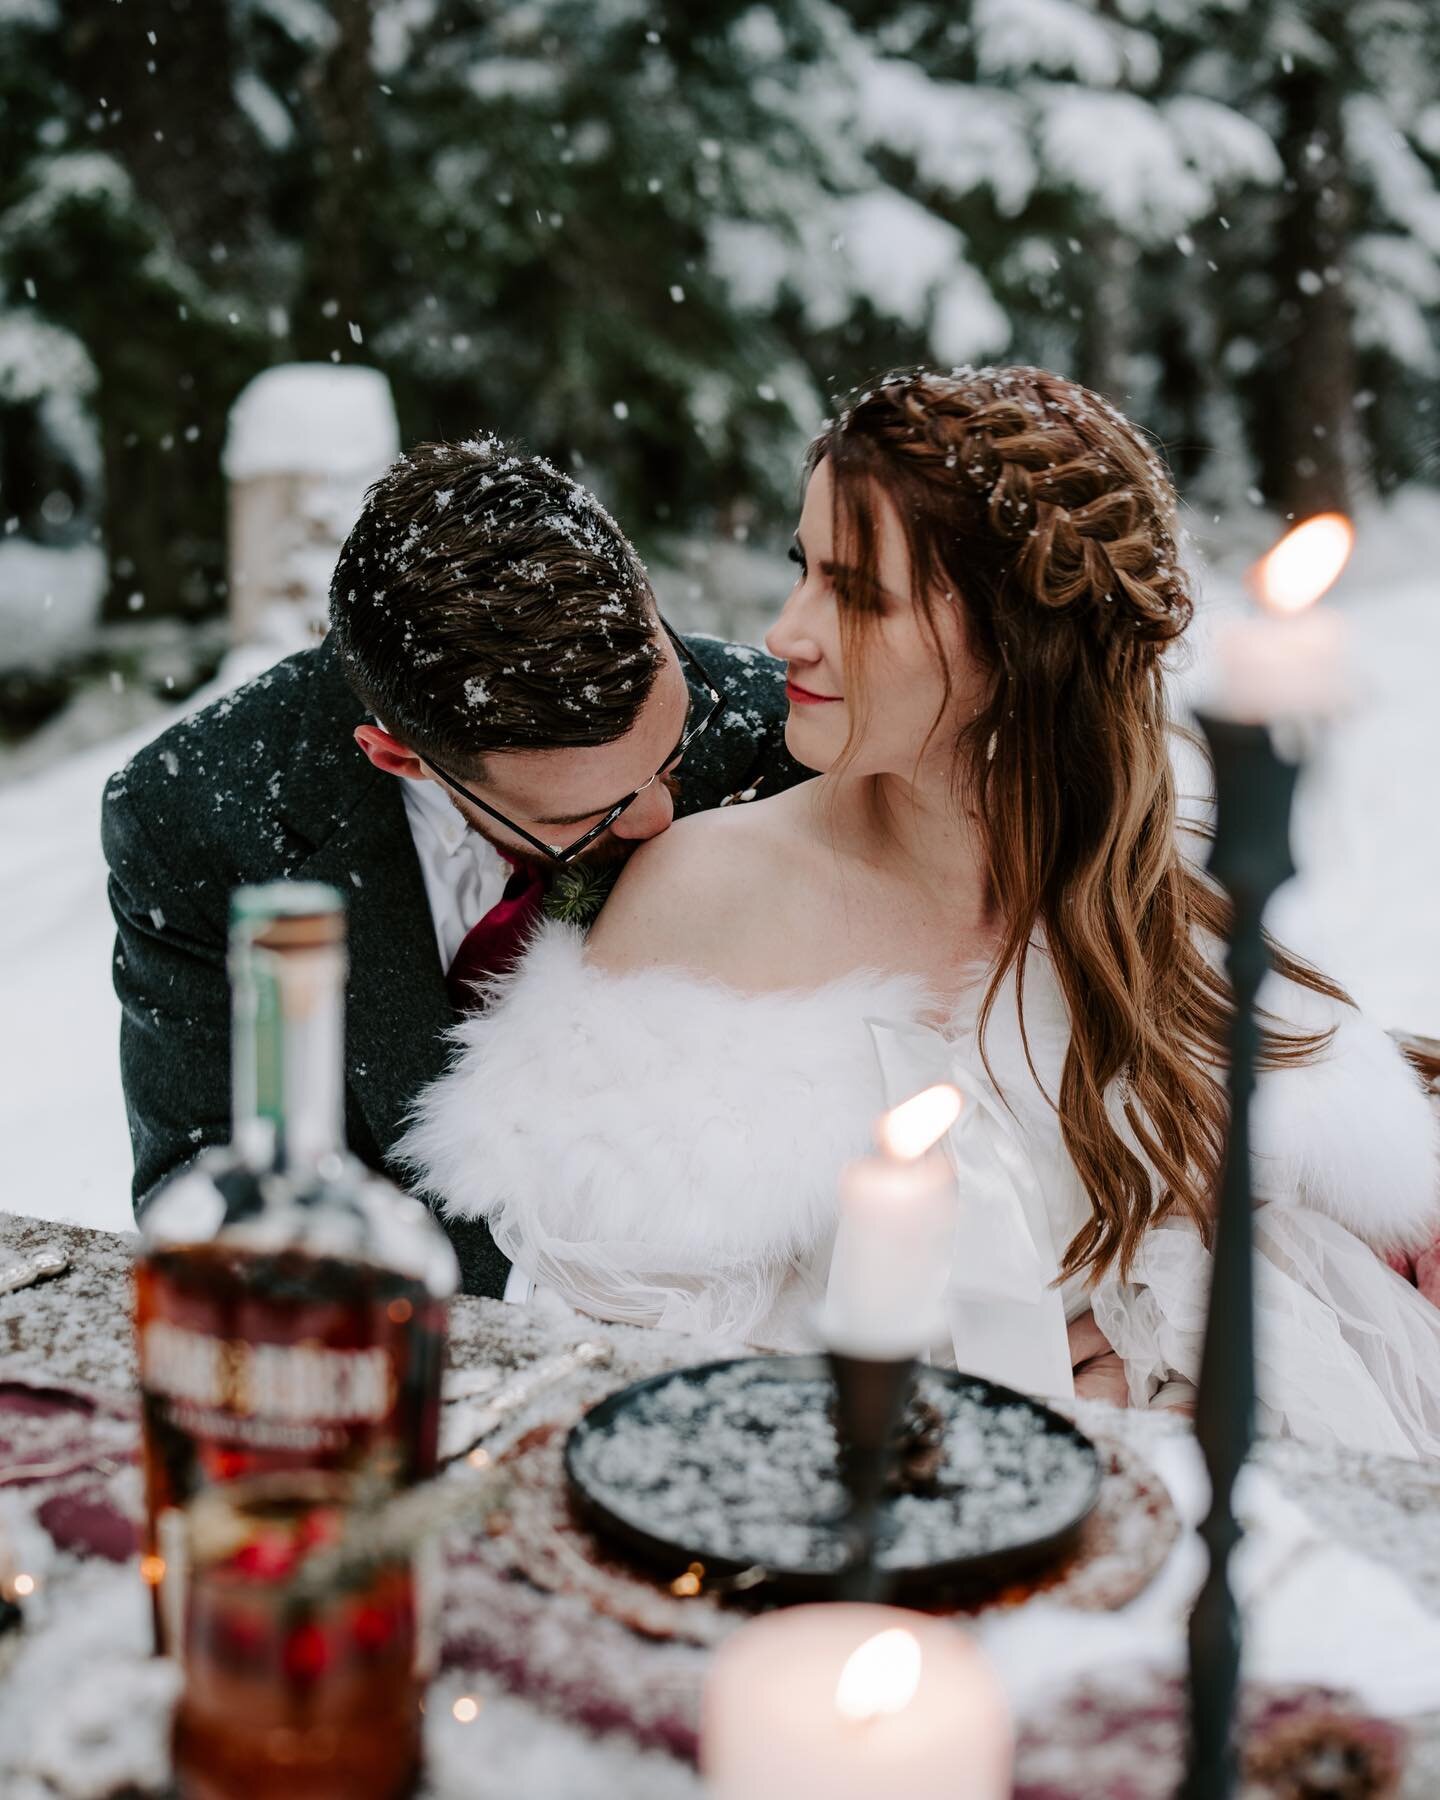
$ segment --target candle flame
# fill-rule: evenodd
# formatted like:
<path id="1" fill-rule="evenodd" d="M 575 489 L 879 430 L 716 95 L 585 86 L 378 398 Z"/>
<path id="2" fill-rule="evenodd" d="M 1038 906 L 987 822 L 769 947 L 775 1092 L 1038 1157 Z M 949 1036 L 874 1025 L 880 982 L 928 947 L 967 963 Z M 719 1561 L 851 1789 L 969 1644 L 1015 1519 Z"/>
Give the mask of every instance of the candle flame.
<path id="1" fill-rule="evenodd" d="M 883 1630 L 860 1645 L 849 1657 L 840 1674 L 835 1693 L 835 1708 L 845 1717 L 858 1723 L 902 1711 L 912 1701 L 920 1683 L 922 1659 L 920 1644 L 910 1632 L 900 1627 Z"/>
<path id="2" fill-rule="evenodd" d="M 1269 610 L 1287 615 L 1301 612 L 1321 597 L 1340 575 L 1350 555 L 1356 533 L 1349 519 L 1341 513 L 1325 513 L 1312 517 L 1290 531 L 1251 571 L 1251 581 L 1259 600 Z"/>
<path id="3" fill-rule="evenodd" d="M 876 1129 L 877 1142 L 885 1152 L 899 1160 L 914 1161 L 925 1155 L 945 1134 L 959 1117 L 963 1104 L 963 1097 L 957 1088 L 946 1082 L 925 1089 L 881 1117 Z"/>

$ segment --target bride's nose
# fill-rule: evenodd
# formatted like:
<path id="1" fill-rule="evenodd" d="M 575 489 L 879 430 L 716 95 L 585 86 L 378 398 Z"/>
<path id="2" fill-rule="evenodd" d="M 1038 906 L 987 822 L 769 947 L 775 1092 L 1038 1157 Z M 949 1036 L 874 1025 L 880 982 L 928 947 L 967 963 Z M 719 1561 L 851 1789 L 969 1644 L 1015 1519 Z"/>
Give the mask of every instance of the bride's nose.
<path id="1" fill-rule="evenodd" d="M 823 652 L 817 639 L 807 627 L 803 597 L 803 583 L 792 592 L 775 623 L 766 634 L 764 641 L 766 649 L 775 657 L 791 666 L 813 665 L 823 660 Z"/>
<path id="2" fill-rule="evenodd" d="M 658 835 L 667 829 L 674 817 L 673 800 L 670 789 L 663 780 L 655 780 L 620 816 L 610 829 L 615 837 L 628 840 L 642 841 Z"/>

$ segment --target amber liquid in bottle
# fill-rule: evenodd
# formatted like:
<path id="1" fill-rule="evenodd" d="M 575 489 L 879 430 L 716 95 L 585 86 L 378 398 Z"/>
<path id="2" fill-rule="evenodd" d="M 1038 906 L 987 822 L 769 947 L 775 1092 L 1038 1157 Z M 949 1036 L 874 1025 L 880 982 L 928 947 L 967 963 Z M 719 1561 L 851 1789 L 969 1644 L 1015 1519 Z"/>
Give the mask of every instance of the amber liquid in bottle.
<path id="1" fill-rule="evenodd" d="M 327 889 L 282 884 L 237 893 L 232 941 L 235 1139 L 176 1178 L 147 1209 L 134 1298 L 143 1408 L 147 1535 L 143 1567 L 154 1597 L 157 1647 L 180 1661 L 185 1677 L 175 1728 L 176 1783 L 186 1800 L 391 1800 L 411 1787 L 419 1766 L 419 1695 L 427 1661 L 414 1560 L 375 1536 L 387 1500 L 435 1471 L 447 1299 L 457 1280 L 453 1251 L 427 1210 L 347 1157 L 341 1143 L 343 943 L 339 897 Z"/>

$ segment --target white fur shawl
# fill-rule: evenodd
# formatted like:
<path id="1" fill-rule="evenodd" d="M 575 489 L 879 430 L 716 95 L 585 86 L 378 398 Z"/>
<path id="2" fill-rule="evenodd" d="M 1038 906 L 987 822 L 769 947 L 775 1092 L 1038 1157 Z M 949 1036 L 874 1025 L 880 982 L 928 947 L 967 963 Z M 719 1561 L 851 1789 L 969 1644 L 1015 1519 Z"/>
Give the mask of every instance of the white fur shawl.
<path id="1" fill-rule="evenodd" d="M 943 1033 L 904 1031 L 927 1017 L 920 983 L 863 972 L 813 992 L 750 996 L 672 969 L 613 976 L 587 965 L 577 931 L 550 924 L 486 1011 L 457 1027 L 452 1068 L 421 1095 L 402 1151 L 450 1215 L 485 1217 L 499 1247 L 545 1289 L 595 1315 L 795 1350 L 810 1341 L 809 1315 L 828 1278 L 840 1166 L 866 1149 L 872 1121 L 901 1077 L 908 1092 L 945 1072 L 983 1100 L 974 1047 L 974 996 Z M 1271 1012 L 1301 1027 L 1336 1027 L 1330 1050 L 1315 1063 L 1260 1076 L 1254 1118 L 1256 1298 L 1262 1418 L 1267 1428 L 1392 1453 L 1440 1457 L 1440 1313 L 1371 1253 L 1433 1240 L 1440 1225 L 1435 1118 L 1399 1052 L 1371 1023 L 1322 997 L 1274 979 L 1261 996 Z M 965 1287 L 947 1313 L 957 1362 L 1035 1392 L 1058 1393 L 1070 1377 L 1063 1321 L 1088 1307 L 1123 1362 L 1133 1405 L 1155 1404 L 1199 1374 L 1211 1260 L 1193 1226 L 1171 1219 L 1146 1234 L 1129 1276 L 1043 1289 L 1037 1312 L 1002 1330 L 977 1278 L 987 1260 L 958 1248 L 994 1200 L 962 1145 L 954 1266 Z M 1026 1190 L 1052 1245 L 1034 1247 L 1056 1259 L 1090 1209 L 1047 1096 L 1058 1094 L 1070 1023 L 1046 956 L 1034 953 L 1027 968 L 1024 1016 L 1039 1086 L 1026 1065 L 1012 992 L 996 1007 L 985 1045 L 1029 1172 Z M 1034 1372 L 1043 1337 L 1046 1371 Z"/>
<path id="2" fill-rule="evenodd" d="M 885 1098 L 866 1020 L 915 1021 L 926 1011 L 923 987 L 915 980 L 862 972 L 813 992 L 748 995 L 673 969 L 611 976 L 587 965 L 579 931 L 549 923 L 488 1011 L 469 1017 L 453 1034 L 457 1053 L 448 1073 L 421 1095 L 401 1152 L 451 1216 L 487 1216 L 507 1253 L 521 1256 L 531 1244 L 610 1244 L 617 1254 L 699 1278 L 706 1269 L 786 1263 L 827 1239 L 838 1168 L 863 1150 Z M 1331 1051 L 1315 1064 L 1261 1075 L 1254 1116 L 1257 1198 L 1318 1209 L 1380 1250 L 1416 1246 L 1440 1231 L 1440 1152 L 1432 1110 L 1398 1050 L 1380 1030 L 1350 1009 L 1272 977 L 1261 1000 L 1289 1023 L 1337 1027 Z M 1034 1143 L 1059 1127 L 1027 1070 L 1012 1007 L 997 1007 L 986 1045 L 1000 1085 Z M 1049 1094 L 1058 1094 L 1069 1025 L 1045 956 L 1034 954 L 1027 977 L 1024 1016 L 1036 1067 Z M 957 1017 L 956 1036 L 974 1023 Z"/>

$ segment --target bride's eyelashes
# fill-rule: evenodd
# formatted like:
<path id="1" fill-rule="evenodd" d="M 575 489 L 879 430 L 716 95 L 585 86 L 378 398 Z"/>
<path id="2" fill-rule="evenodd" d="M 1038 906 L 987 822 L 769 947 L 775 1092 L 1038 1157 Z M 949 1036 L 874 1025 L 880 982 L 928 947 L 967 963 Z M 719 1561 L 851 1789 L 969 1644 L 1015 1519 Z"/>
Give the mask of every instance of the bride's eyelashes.
<path id="1" fill-rule="evenodd" d="M 806 574 L 808 566 L 803 552 L 797 544 L 792 544 L 787 552 L 788 559 L 797 566 L 801 579 Z"/>

